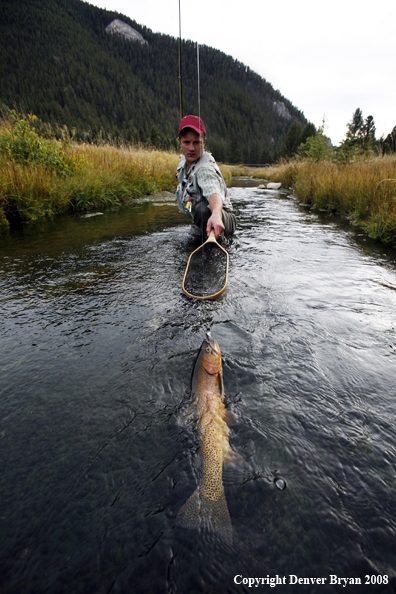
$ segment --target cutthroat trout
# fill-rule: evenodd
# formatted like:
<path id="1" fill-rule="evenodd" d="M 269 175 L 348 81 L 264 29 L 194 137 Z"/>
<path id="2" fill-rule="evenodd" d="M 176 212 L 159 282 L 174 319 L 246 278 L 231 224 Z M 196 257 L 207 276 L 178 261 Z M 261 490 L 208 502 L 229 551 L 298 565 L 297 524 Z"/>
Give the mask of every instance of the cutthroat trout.
<path id="1" fill-rule="evenodd" d="M 224 404 L 224 395 L 221 354 L 218 343 L 207 333 L 202 345 L 194 368 L 191 385 L 191 392 L 192 400 L 191 409 L 197 419 L 197 427 L 200 444 L 200 450 L 198 458 L 201 468 L 201 479 L 198 487 L 180 510 L 177 517 L 177 524 L 189 528 L 204 528 L 217 532 L 229 543 L 232 539 L 232 526 L 224 491 L 222 476 L 223 464 L 231 463 L 242 458 L 231 449 L 228 439 L 229 430 L 225 421 L 226 411 Z"/>

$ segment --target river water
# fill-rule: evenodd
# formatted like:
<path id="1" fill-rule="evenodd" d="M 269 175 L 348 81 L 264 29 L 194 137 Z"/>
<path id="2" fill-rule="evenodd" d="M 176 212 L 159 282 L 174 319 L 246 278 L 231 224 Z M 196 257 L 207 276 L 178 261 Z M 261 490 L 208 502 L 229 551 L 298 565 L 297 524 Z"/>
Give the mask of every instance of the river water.
<path id="1" fill-rule="evenodd" d="M 240 185 L 229 189 L 238 217 L 238 233 L 226 243 L 230 256 L 229 287 L 217 301 L 193 301 L 180 291 L 184 268 L 192 248 L 187 220 L 178 214 L 172 197 L 166 194 L 137 201 L 132 207 L 90 218 L 67 218 L 17 231 L 0 240 L 1 271 L 0 446 L 0 591 L 7 594 L 146 593 L 224 593 L 251 592 L 247 578 L 264 578 L 255 591 L 270 591 L 272 578 L 282 582 L 275 591 L 291 593 L 396 592 L 396 452 L 394 432 L 396 389 L 396 254 L 375 244 L 346 222 L 305 208 L 284 193 Z M 196 487 L 196 438 L 182 415 L 189 403 L 189 382 L 196 356 L 208 328 L 222 349 L 226 406 L 238 416 L 238 423 L 230 429 L 230 444 L 245 460 L 245 465 L 223 475 L 233 529 L 232 546 L 210 533 L 179 528 L 174 521 L 178 511 Z M 363 584 L 344 587 L 343 577 Z M 309 578 L 322 578 L 324 583 L 308 584 Z"/>

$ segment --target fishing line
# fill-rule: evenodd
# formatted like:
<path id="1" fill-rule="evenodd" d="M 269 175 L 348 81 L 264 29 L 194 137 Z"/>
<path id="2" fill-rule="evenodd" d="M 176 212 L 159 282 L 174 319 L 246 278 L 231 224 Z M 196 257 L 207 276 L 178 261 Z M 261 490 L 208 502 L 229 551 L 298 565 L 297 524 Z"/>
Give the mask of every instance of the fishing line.
<path id="1" fill-rule="evenodd" d="M 200 63 L 199 46 L 199 42 L 196 43 L 197 49 L 197 85 L 198 107 L 198 113 L 199 121 L 201 118 L 201 112 L 200 89 Z M 204 263 L 204 254 L 202 249 L 202 275 L 204 278 L 204 271 L 205 265 L 208 259 L 208 255 Z M 204 243 L 204 233 L 206 232 L 206 228 L 204 232 L 203 224 L 201 227 L 201 243 Z M 204 137 L 202 135 L 202 142 Z M 204 146 L 203 149 L 204 151 Z"/>
<path id="2" fill-rule="evenodd" d="M 197 82 L 198 102 L 198 112 L 199 122 L 201 117 L 200 102 L 200 73 L 199 52 L 199 43 L 197 41 Z M 205 242 L 204 241 L 204 233 L 203 224 L 201 227 L 201 243 Z M 203 136 L 202 139 L 203 141 Z"/>
<path id="3" fill-rule="evenodd" d="M 198 90 L 198 115 L 200 119 L 200 72 L 199 53 L 199 44 L 197 41 L 197 70 Z"/>
<path id="4" fill-rule="evenodd" d="M 179 1 L 179 46 L 178 44 L 179 50 L 179 91 L 180 113 L 180 120 L 181 120 L 183 116 L 182 111 L 182 86 L 181 65 L 181 11 L 180 0 Z"/>

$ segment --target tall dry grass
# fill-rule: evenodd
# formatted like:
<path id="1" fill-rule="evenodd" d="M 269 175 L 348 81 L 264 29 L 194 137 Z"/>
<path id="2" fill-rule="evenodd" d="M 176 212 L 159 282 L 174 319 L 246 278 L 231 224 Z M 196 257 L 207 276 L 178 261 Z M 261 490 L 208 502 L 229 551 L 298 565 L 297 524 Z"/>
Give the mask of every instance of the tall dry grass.
<path id="1" fill-rule="evenodd" d="M 396 247 L 396 155 L 387 155 L 345 164 L 328 161 L 313 162 L 309 161 L 300 162 L 295 160 L 264 170 L 266 176 L 273 181 L 281 181 L 285 187 L 291 188 L 301 202 L 332 211 L 348 217 L 356 224 L 362 227 L 371 237 Z"/>
<path id="2" fill-rule="evenodd" d="M 178 153 L 132 147 L 99 146 L 73 144 L 67 137 L 60 141 L 56 140 L 50 127 L 46 127 L 34 115 L 24 116 L 9 110 L 0 120 L 0 227 L 8 228 L 8 218 L 16 217 L 23 221 L 32 221 L 67 212 L 80 213 L 122 205 L 137 197 L 165 190 L 174 190 L 176 186 L 176 169 L 180 159 Z M 231 177 L 231 167 L 221 166 L 225 178 Z"/>
<path id="3" fill-rule="evenodd" d="M 103 207 L 123 204 L 137 197 L 165 190 L 174 190 L 176 183 L 175 173 L 179 160 L 178 154 L 133 147 L 119 148 L 108 146 L 97 147 L 93 145 L 81 146 L 76 145 L 73 149 L 77 157 L 84 159 L 86 166 L 79 176 L 71 177 L 68 184 L 71 191 L 73 208 L 79 211 L 86 211 L 96 207 Z"/>
<path id="4" fill-rule="evenodd" d="M 3 119 L 0 125 L 0 226 L 8 227 L 7 217 L 16 216 L 22 221 L 32 221 L 62 213 L 71 212 L 83 213 L 95 209 L 100 209 L 123 204 L 137 197 L 164 190 L 173 190 L 176 185 L 175 171 L 180 157 L 175 153 L 129 147 L 121 148 L 109 146 L 79 145 L 73 144 L 68 140 L 59 142 L 50 136 L 46 138 L 40 136 L 34 128 L 35 116 L 26 118 L 14 113 L 13 118 Z"/>

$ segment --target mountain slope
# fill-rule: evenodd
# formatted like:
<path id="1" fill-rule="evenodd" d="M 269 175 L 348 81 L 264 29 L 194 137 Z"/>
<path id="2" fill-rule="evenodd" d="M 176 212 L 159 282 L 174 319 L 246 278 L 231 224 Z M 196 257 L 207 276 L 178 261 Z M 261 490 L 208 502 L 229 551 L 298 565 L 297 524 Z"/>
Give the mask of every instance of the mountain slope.
<path id="1" fill-rule="evenodd" d="M 120 14 L 100 9 L 79 0 L 0 0 L 2 18 L 0 25 L 0 103 L 30 111 L 51 124 L 66 125 L 80 139 L 94 140 L 103 135 L 134 142 L 148 142 L 157 146 L 174 146 L 179 117 L 178 40 L 167 35 L 157 34 Z M 265 156 L 267 161 L 281 147 L 290 124 L 297 118 L 304 126 L 307 120 L 296 108 L 266 81 L 239 62 L 219 51 L 203 45 L 200 50 L 201 115 L 207 125 L 210 147 L 220 160 L 238 158 L 245 161 L 258 162 Z M 197 113 L 197 87 L 196 46 L 192 41 L 182 41 L 183 113 Z M 144 44 L 106 33 L 105 29 L 113 19 L 120 19 L 138 31 L 148 43 Z"/>

